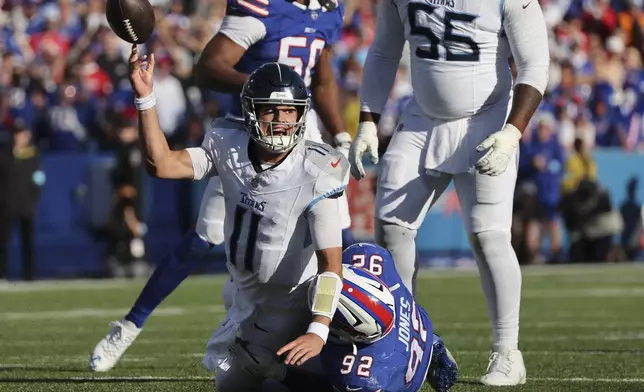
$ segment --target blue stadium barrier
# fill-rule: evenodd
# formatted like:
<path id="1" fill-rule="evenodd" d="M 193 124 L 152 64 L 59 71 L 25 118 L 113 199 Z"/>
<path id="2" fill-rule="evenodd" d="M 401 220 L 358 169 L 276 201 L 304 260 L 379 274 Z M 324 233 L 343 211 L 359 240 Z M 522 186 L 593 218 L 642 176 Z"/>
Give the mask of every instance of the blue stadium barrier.
<path id="1" fill-rule="evenodd" d="M 36 230 L 36 278 L 98 276 L 105 254 L 105 242 L 99 231 L 107 221 L 112 203 L 112 189 L 110 179 L 110 172 L 114 164 L 113 156 L 92 154 L 60 155 L 51 154 L 43 156 L 43 169 L 47 177 L 37 211 Z M 193 217 L 197 215 L 201 194 L 206 182 L 163 181 L 146 177 L 144 188 L 144 217 L 149 230 L 145 238 L 148 258 L 153 265 L 173 248 L 182 236 L 179 210 L 179 189 L 190 190 L 187 213 Z M 473 265 L 466 234 L 461 219 L 453 188 L 451 186 L 430 212 L 419 232 L 417 244 L 424 265 L 452 267 Z M 632 176 L 639 177 L 641 185 L 638 190 L 638 200 L 644 202 L 644 155 L 627 153 L 615 150 L 604 150 L 596 153 L 600 181 L 610 192 L 613 204 L 618 208 L 626 196 L 626 184 Z M 20 252 L 17 233 L 11 240 L 9 274 L 13 279 L 19 276 Z M 367 240 L 372 239 L 372 214 L 358 213 L 354 218 L 354 224 L 363 224 L 364 228 L 356 230 L 359 238 Z M 204 266 L 204 272 L 223 271 L 223 247 L 218 247 L 213 253 L 213 263 Z M 361 197 L 361 211 L 372 211 L 372 206 Z M 350 192 L 357 188 L 354 183 Z"/>

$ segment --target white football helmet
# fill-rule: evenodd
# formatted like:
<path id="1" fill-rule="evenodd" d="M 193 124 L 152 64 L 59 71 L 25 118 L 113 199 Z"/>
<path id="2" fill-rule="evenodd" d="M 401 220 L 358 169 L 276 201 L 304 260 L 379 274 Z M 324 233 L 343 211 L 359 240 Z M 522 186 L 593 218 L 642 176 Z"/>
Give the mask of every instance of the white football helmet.
<path id="1" fill-rule="evenodd" d="M 343 287 L 338 306 L 330 327 L 330 337 L 345 343 L 360 343 L 369 344 L 381 339 L 389 333 L 395 322 L 395 299 L 388 287 L 378 278 L 363 268 L 344 264 L 343 269 Z"/>

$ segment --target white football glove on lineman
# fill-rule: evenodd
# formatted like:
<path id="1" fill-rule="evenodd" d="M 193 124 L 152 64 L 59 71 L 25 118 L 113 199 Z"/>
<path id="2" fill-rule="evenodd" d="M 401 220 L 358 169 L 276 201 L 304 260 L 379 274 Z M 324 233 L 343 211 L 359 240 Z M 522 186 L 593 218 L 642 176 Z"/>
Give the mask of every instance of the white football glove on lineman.
<path id="1" fill-rule="evenodd" d="M 366 175 L 362 163 L 362 157 L 367 150 L 371 156 L 371 161 L 373 164 L 377 164 L 379 159 L 378 154 L 378 143 L 377 128 L 375 123 L 370 121 L 363 122 L 360 122 L 357 135 L 349 151 L 349 161 L 351 165 L 351 173 L 355 179 L 360 180 Z"/>
<path id="2" fill-rule="evenodd" d="M 333 140 L 334 141 L 335 149 L 339 151 L 344 157 L 348 159 L 349 155 L 349 150 L 351 146 L 352 140 L 351 136 L 347 131 L 336 134 Z"/>
<path id="3" fill-rule="evenodd" d="M 485 139 L 481 144 L 477 146 L 477 151 L 481 152 L 489 149 L 485 155 L 476 162 L 475 167 L 480 174 L 495 176 L 502 174 L 507 168 L 509 163 L 516 151 L 519 145 L 519 141 L 522 135 L 520 131 L 514 125 L 507 123 L 503 129 L 494 133 Z"/>

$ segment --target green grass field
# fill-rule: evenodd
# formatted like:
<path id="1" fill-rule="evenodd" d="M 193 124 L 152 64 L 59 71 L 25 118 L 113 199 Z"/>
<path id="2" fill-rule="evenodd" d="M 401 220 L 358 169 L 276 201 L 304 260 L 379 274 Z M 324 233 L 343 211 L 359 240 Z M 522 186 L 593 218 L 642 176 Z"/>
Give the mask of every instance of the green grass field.
<path id="1" fill-rule="evenodd" d="M 87 356 L 100 337 L 108 331 L 108 322 L 122 317 L 142 286 L 144 281 L 100 281 L 52 282 L 29 284 L 0 284 L 0 391 L 212 391 L 211 376 L 201 367 L 201 357 L 210 334 L 223 316 L 221 295 L 224 279 L 220 276 L 202 276 L 189 279 L 159 308 L 117 368 L 106 374 L 95 374 L 88 370 Z M 508 391 L 586 392 L 591 391 L 644 391 L 644 265 L 618 265 L 614 266 L 541 267 L 524 269 L 523 303 L 521 311 L 521 344 L 528 371 L 528 382 L 524 387 L 504 389 Z M 420 303 L 428 309 L 437 330 L 443 337 L 458 361 L 462 380 L 453 388 L 454 392 L 489 390 L 474 381 L 485 371 L 490 344 L 490 334 L 484 302 L 476 271 L 423 271 L 420 277 Z"/>

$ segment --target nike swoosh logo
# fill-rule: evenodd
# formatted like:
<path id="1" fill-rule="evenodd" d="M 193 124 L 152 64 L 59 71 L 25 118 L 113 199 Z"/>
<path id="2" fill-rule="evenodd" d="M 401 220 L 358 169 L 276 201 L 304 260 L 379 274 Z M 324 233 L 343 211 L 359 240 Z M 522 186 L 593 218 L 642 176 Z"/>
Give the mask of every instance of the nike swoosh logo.
<path id="1" fill-rule="evenodd" d="M 533 2 L 531 1 L 527 3 L 528 4 L 522 5 L 523 10 L 524 9 L 525 9 Z"/>
<path id="2" fill-rule="evenodd" d="M 359 391 L 363 389 L 362 387 L 355 388 L 347 386 L 346 389 L 346 391 L 351 392 L 355 391 Z"/>
<path id="3" fill-rule="evenodd" d="M 336 161 L 331 163 L 331 166 L 334 168 L 336 168 L 339 164 L 341 160 L 341 158 L 340 158 Z"/>

